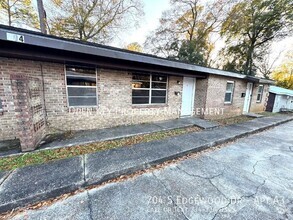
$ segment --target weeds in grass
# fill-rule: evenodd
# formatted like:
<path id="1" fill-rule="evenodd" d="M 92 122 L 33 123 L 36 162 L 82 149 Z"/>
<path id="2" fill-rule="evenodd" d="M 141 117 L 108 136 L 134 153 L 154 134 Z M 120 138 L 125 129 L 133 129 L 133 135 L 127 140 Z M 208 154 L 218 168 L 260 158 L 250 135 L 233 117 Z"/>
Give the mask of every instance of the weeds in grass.
<path id="1" fill-rule="evenodd" d="M 40 164 L 55 160 L 73 157 L 75 156 L 92 153 L 100 151 L 107 150 L 124 146 L 129 146 L 140 143 L 145 142 L 164 139 L 170 137 L 198 131 L 201 130 L 197 127 L 187 127 L 189 128 L 173 129 L 175 130 L 157 132 L 149 134 L 141 135 L 125 138 L 114 140 L 98 142 L 93 143 L 89 144 L 62 148 L 56 149 L 51 149 L 28 153 L 21 155 L 6 157 L 0 159 L 0 170 L 11 170 L 22 167 L 34 164 Z"/>

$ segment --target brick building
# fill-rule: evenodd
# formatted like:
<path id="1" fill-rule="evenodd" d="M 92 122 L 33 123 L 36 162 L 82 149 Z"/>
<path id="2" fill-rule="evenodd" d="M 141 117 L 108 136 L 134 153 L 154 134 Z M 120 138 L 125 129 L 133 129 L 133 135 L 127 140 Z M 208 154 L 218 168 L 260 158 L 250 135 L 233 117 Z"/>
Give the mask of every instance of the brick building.
<path id="1" fill-rule="evenodd" d="M 269 85 L 272 81 L 230 72 L 173 61 L 157 57 L 89 43 L 59 38 L 21 29 L 4 26 L 0 26 L 0 140 L 20 139 L 22 151 L 34 150 L 46 133 L 53 129 L 64 130 L 84 130 L 110 127 L 129 124 L 145 123 L 155 121 L 194 116 L 208 119 L 235 116 L 250 112 L 259 112 L 264 111 L 267 99 Z"/>

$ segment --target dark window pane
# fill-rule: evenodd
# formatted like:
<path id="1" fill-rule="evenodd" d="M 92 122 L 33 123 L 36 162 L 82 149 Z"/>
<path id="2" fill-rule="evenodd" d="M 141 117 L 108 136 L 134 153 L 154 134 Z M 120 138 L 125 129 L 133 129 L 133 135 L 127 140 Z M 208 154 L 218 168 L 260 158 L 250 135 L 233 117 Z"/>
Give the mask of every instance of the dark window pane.
<path id="1" fill-rule="evenodd" d="M 96 88 L 85 88 L 81 87 L 83 88 L 77 87 L 68 87 L 68 96 L 95 96 L 96 98 Z"/>
<path id="2" fill-rule="evenodd" d="M 146 81 L 150 81 L 150 75 L 148 74 L 143 74 L 141 75 L 135 74 L 134 73 L 132 77 L 133 81 L 137 81 L 138 79 L 138 81 L 142 80 Z"/>
<path id="3" fill-rule="evenodd" d="M 152 90 L 152 97 L 155 96 L 166 96 L 166 91 L 165 90 L 161 91 L 163 90 Z"/>
<path id="4" fill-rule="evenodd" d="M 225 102 L 231 102 L 232 94 L 233 93 L 225 93 Z"/>
<path id="5" fill-rule="evenodd" d="M 132 82 L 132 88 L 150 88 L 150 82 Z"/>
<path id="6" fill-rule="evenodd" d="M 96 80 L 95 78 L 87 77 L 70 76 L 67 76 L 67 85 L 71 85 L 88 86 L 96 86 Z"/>
<path id="7" fill-rule="evenodd" d="M 165 82 L 167 82 L 167 76 L 153 75 L 152 76 L 152 81 Z"/>
<path id="8" fill-rule="evenodd" d="M 72 66 L 67 66 L 66 69 L 67 74 L 73 75 L 76 74 L 78 75 L 87 74 L 95 76 L 96 72 L 95 73 L 95 68 L 85 67 L 81 68 Z"/>
<path id="9" fill-rule="evenodd" d="M 263 86 L 259 86 L 258 89 L 258 93 L 262 93 L 263 89 Z"/>
<path id="10" fill-rule="evenodd" d="M 261 101 L 261 94 L 257 94 L 257 101 Z"/>
<path id="11" fill-rule="evenodd" d="M 0 101 L 0 109 L 3 109 L 2 102 L 1 98 Z"/>
<path id="12" fill-rule="evenodd" d="M 143 97 L 132 97 L 132 104 L 149 104 L 149 98 Z"/>
<path id="13" fill-rule="evenodd" d="M 147 96 L 148 98 L 149 94 L 149 90 L 132 90 L 132 96 Z"/>
<path id="14" fill-rule="evenodd" d="M 166 98 L 167 97 L 152 97 L 151 99 L 151 103 L 165 103 L 166 101 L 165 102 Z"/>
<path id="15" fill-rule="evenodd" d="M 152 88 L 162 89 L 166 89 L 166 83 L 152 83 Z"/>
<path id="16" fill-rule="evenodd" d="M 97 102 L 96 97 L 92 97 L 88 98 L 84 97 L 69 97 L 69 106 L 93 106 L 97 105 Z"/>

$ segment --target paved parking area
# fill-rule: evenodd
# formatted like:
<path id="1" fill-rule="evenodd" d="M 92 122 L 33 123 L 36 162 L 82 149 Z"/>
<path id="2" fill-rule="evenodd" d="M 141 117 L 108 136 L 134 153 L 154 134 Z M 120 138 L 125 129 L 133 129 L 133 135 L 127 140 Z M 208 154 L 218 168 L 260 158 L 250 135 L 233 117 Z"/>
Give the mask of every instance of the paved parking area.
<path id="1" fill-rule="evenodd" d="M 266 131 L 239 140 L 220 149 L 210 152 L 198 157 L 187 159 L 177 164 L 171 165 L 163 169 L 154 171 L 123 182 L 107 184 L 99 188 L 89 190 L 37 210 L 27 211 L 18 215 L 13 219 L 150 219 L 293 219 L 293 130 L 293 122 L 289 122 Z"/>

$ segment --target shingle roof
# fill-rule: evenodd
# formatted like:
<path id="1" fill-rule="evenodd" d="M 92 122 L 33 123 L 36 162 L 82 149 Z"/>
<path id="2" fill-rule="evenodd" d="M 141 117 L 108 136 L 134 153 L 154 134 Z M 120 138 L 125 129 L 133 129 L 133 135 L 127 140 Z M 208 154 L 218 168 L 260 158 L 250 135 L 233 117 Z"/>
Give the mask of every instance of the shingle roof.
<path id="1" fill-rule="evenodd" d="M 74 52 L 97 56 L 106 58 L 110 58 L 115 59 L 141 63 L 158 66 L 185 70 L 204 73 L 237 78 L 249 80 L 247 76 L 242 74 L 233 72 L 227 71 L 211 68 L 201 66 L 168 59 L 147 54 L 135 52 L 99 44 L 63 38 L 50 35 L 46 35 L 39 32 L 32 31 L 8 26 L 0 25 L 0 41 L 13 41 L 13 37 L 8 37 L 9 34 L 15 35 L 19 35 L 23 36 L 24 42 L 14 42 L 17 44 L 24 44 L 46 48 L 51 49 L 62 50 L 70 52 Z M 254 81 L 255 80 L 260 78 L 254 77 Z M 272 82 L 265 82 L 270 84 Z"/>

